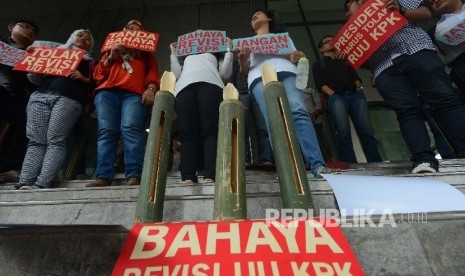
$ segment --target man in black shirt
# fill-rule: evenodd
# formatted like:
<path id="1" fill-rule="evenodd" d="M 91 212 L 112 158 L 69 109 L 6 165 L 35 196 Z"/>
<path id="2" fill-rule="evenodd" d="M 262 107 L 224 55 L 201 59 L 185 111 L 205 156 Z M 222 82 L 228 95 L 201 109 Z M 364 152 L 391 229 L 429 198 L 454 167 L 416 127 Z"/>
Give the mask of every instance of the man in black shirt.
<path id="1" fill-rule="evenodd" d="M 0 182 L 17 181 L 27 147 L 26 128 L 26 107 L 27 103 L 26 90 L 32 86 L 28 81 L 25 72 L 16 71 L 12 70 L 12 66 L 0 64 L 0 120 L 4 120 L 10 124 L 11 136 L 11 143 L 8 147 L 7 152 L 0 162 Z M 14 47 L 24 50 L 33 43 L 39 30 L 32 20 L 15 20 L 8 25 L 8 29 L 11 33 L 10 37 L 6 37 L 0 36 L 1 41 Z"/>
<path id="2" fill-rule="evenodd" d="M 323 59 L 314 63 L 313 68 L 313 74 L 316 86 L 320 91 L 328 95 L 328 110 L 332 121 L 335 127 L 337 136 L 339 157 L 341 161 L 352 163 L 357 163 L 357 161 L 353 147 L 349 119 L 349 115 L 352 120 L 361 142 L 362 148 L 368 162 L 378 162 L 382 161 L 377 149 L 377 142 L 373 134 L 373 129 L 369 118 L 368 105 L 364 94 L 361 80 L 355 70 L 348 65 L 346 61 L 336 58 L 336 50 L 330 45 L 334 36 L 326 35 L 320 41 L 318 47 L 323 56 Z"/>

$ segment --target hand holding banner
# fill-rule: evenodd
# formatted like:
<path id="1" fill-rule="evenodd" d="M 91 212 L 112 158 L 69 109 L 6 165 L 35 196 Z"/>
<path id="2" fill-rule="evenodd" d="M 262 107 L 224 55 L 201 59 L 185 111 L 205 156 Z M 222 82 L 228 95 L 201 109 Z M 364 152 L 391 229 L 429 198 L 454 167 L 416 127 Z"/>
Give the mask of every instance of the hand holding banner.
<path id="1" fill-rule="evenodd" d="M 16 70 L 50 75 L 63 76 L 67 76 L 70 71 L 76 69 L 85 53 L 85 50 L 71 49 L 43 48 L 37 47 L 26 54 L 23 58 L 13 69 Z"/>
<path id="2" fill-rule="evenodd" d="M 223 52 L 227 51 L 227 39 L 225 31 L 205 30 L 197 31 L 182 35 L 178 37 L 176 49 L 176 56 L 182 56 L 201 53 L 214 52 Z"/>
<path id="3" fill-rule="evenodd" d="M 339 32 L 333 39 L 333 46 L 339 51 L 343 52 L 346 56 L 349 63 L 354 69 L 358 68 L 388 39 L 398 30 L 408 22 L 399 12 L 386 10 L 384 0 L 368 0 L 358 9 L 356 13 L 351 16 L 347 22 Z"/>
<path id="4" fill-rule="evenodd" d="M 14 66 L 25 56 L 26 52 L 22 50 L 15 47 L 9 45 L 1 41 L 0 42 L 0 63 L 9 66 Z"/>
<path id="5" fill-rule="evenodd" d="M 233 44 L 234 50 L 241 50 L 247 48 L 251 50 L 251 52 L 255 52 L 263 54 L 278 54 L 280 55 L 289 53 L 295 50 L 295 47 L 292 42 L 287 32 L 286 33 L 259 35 L 252 37 L 236 39 L 233 40 Z"/>
<path id="6" fill-rule="evenodd" d="M 129 30 L 125 31 L 109 33 L 101 49 L 101 53 L 110 50 L 115 45 L 121 44 L 125 47 L 149 52 L 155 52 L 158 44 L 159 38 L 159 34 L 143 31 L 137 31 Z"/>

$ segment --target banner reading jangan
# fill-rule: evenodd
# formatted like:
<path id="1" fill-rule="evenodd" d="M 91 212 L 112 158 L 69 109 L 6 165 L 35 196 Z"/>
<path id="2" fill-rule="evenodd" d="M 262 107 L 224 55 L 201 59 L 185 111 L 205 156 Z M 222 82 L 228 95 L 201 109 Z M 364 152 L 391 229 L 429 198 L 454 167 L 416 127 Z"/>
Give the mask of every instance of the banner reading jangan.
<path id="1" fill-rule="evenodd" d="M 193 54 L 212 52 L 223 52 L 227 51 L 227 39 L 225 31 L 204 30 L 200 31 L 201 30 L 179 36 L 177 41 L 176 54 L 178 56 L 183 56 Z"/>
<path id="2" fill-rule="evenodd" d="M 358 68 L 388 39 L 398 30 L 408 22 L 402 15 L 396 11 L 387 11 L 385 7 L 385 0 L 368 0 L 349 19 L 333 40 L 333 46 L 338 50 L 346 54 L 347 60 L 355 70 Z"/>
<path id="3" fill-rule="evenodd" d="M 284 54 L 289 53 L 295 50 L 295 47 L 287 32 L 285 33 L 271 34 L 263 35 L 259 35 L 252 37 L 236 39 L 233 40 L 233 44 L 234 50 L 241 50 L 247 48 L 251 50 L 251 52 L 255 52 L 263 54 Z"/>
<path id="4" fill-rule="evenodd" d="M 0 42 L 0 63 L 9 66 L 14 66 L 26 55 L 25 51 L 9 45 L 1 41 Z"/>
<path id="5" fill-rule="evenodd" d="M 248 220 L 237 221 L 140 224 L 135 225 L 129 234 L 122 251 L 114 268 L 112 275 L 136 276 L 149 275 L 273 275 L 365 275 L 341 230 L 336 224 L 325 225 L 326 218 L 314 218 L 316 219 L 286 221 Z"/>
<path id="6" fill-rule="evenodd" d="M 48 75 L 67 76 L 70 70 L 76 69 L 85 53 L 85 50 L 73 49 L 42 48 L 37 47 L 32 51 L 27 53 L 24 57 L 13 69 L 16 70 L 44 74 Z"/>
<path id="7" fill-rule="evenodd" d="M 143 31 L 135 31 L 129 30 L 125 31 L 109 33 L 101 49 L 101 53 L 110 50 L 115 45 L 121 44 L 125 47 L 149 52 L 155 52 L 158 44 L 159 38 L 159 34 Z"/>

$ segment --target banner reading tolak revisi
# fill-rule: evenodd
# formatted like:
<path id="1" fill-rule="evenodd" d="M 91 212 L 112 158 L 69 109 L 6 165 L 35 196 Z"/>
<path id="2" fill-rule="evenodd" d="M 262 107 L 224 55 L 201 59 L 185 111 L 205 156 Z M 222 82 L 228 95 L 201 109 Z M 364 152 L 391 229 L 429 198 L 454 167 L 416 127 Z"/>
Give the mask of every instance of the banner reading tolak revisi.
<path id="1" fill-rule="evenodd" d="M 149 275 L 210 275 L 214 276 L 233 275 L 239 276 L 246 275 L 364 275 L 363 271 L 341 230 L 337 224 L 325 223 L 325 217 L 303 220 L 250 220 L 232 221 L 164 223 L 150 224 L 136 224 L 131 230 L 113 271 L 112 275 L 138 276 Z"/>
<path id="2" fill-rule="evenodd" d="M 284 54 L 289 53 L 295 50 L 295 47 L 290 38 L 288 32 L 284 33 L 262 35 L 258 35 L 253 37 L 234 39 L 233 44 L 234 50 L 250 49 L 252 53 L 253 52 L 264 54 Z"/>
<path id="3" fill-rule="evenodd" d="M 29 53 L 28 51 L 24 58 L 12 69 L 17 70 L 50 75 L 67 76 L 70 70 L 76 69 L 85 53 L 85 50 L 73 49 L 42 48 L 38 47 Z"/>
<path id="4" fill-rule="evenodd" d="M 9 45 L 1 41 L 0 42 L 0 63 L 6 65 L 10 66 L 14 66 L 24 57 L 25 53 L 25 51 Z"/>
<path id="5" fill-rule="evenodd" d="M 396 11 L 387 11 L 385 7 L 385 0 L 368 0 L 358 9 L 356 13 L 351 16 L 346 23 L 333 40 L 333 46 L 338 50 L 346 54 L 347 60 L 355 70 L 362 65 L 382 44 L 404 25 L 408 22 L 405 18 Z"/>
<path id="6" fill-rule="evenodd" d="M 121 44 L 125 47 L 149 52 L 155 52 L 158 44 L 159 38 L 159 34 L 143 31 L 137 31 L 129 30 L 125 31 L 109 33 L 101 49 L 101 53 L 110 50 L 115 45 Z"/>
<path id="7" fill-rule="evenodd" d="M 182 56 L 201 53 L 216 52 L 223 52 L 227 51 L 227 39 L 225 31 L 205 30 L 200 30 L 193 32 L 179 36 L 177 41 L 176 54 L 178 56 Z"/>

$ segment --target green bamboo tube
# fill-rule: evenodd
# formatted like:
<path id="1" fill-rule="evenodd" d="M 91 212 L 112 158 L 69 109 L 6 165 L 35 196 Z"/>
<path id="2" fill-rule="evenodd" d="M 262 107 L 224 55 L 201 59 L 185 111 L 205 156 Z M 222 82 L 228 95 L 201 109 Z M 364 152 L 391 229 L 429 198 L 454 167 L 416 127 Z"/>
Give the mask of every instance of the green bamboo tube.
<path id="1" fill-rule="evenodd" d="M 219 122 L 216 165 L 214 208 L 213 218 L 216 220 L 222 220 L 243 219 L 247 217 L 246 201 L 245 162 L 245 108 L 238 99 L 238 92 L 232 84 L 228 84 L 224 90 L 224 99 L 219 108 Z"/>
<path id="2" fill-rule="evenodd" d="M 174 73 L 166 72 L 162 75 L 160 91 L 156 93 L 153 107 L 149 132 L 145 154 L 135 217 L 135 222 L 158 222 L 162 221 L 167 174 L 169 167 L 169 153 L 172 125 L 174 117 L 174 104 L 175 98 L 173 94 L 175 81 Z"/>
<path id="3" fill-rule="evenodd" d="M 300 147 L 291 114 L 285 89 L 281 82 L 277 81 L 276 71 L 270 66 L 262 66 L 262 72 L 264 87 L 264 96 L 266 105 L 274 156 L 277 170 L 283 206 L 284 208 L 301 209 L 311 209 L 313 205 L 307 175 L 305 169 Z"/>

